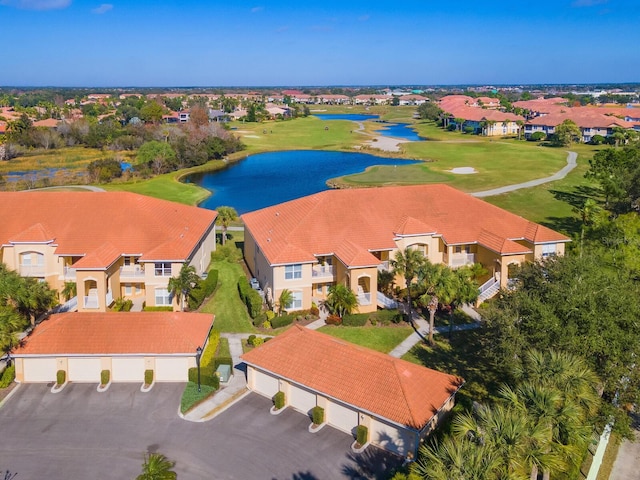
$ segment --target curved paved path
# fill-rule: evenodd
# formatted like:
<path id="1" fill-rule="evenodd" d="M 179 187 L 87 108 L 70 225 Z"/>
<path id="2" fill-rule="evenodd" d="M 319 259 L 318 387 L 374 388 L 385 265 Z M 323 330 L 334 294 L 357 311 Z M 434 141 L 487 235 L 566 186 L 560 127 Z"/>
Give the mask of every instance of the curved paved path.
<path id="1" fill-rule="evenodd" d="M 105 190 L 99 187 L 88 185 L 62 185 L 58 186 L 46 187 L 36 189 L 24 190 L 27 191 L 45 190 L 56 189 L 72 189 L 85 190 L 95 192 L 104 192 Z"/>
<path id="2" fill-rule="evenodd" d="M 486 197 L 510 192 L 521 189 L 528 188 L 564 178 L 572 170 L 577 166 L 577 153 L 569 150 L 567 158 L 567 165 L 553 175 L 548 177 L 533 180 L 518 184 L 510 185 L 489 190 L 471 193 L 472 196 L 477 197 Z"/>

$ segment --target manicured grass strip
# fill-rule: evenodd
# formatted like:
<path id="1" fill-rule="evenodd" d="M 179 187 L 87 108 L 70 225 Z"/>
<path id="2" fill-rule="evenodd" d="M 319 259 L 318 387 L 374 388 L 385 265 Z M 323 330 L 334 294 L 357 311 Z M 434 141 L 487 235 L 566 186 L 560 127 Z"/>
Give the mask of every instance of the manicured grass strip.
<path id="1" fill-rule="evenodd" d="M 384 353 L 388 353 L 410 335 L 414 332 L 410 326 L 390 327 L 380 327 L 374 326 L 356 327 L 334 326 L 323 326 L 318 331 L 322 332 L 355 344 L 376 350 Z"/>
<path id="2" fill-rule="evenodd" d="M 229 342 L 228 338 L 221 337 L 219 343 L 218 350 L 216 356 L 217 357 L 231 357 Z"/>
<path id="3" fill-rule="evenodd" d="M 218 282 L 218 287 L 214 295 L 203 305 L 199 311 L 203 313 L 211 313 L 215 314 L 214 324 L 213 328 L 221 332 L 238 333 L 254 333 L 255 329 L 248 314 L 245 306 L 240 299 L 238 294 L 237 285 L 238 279 L 245 274 L 240 264 L 226 261 L 218 261 L 211 264 L 211 269 L 217 269 L 219 273 Z"/>
<path id="4" fill-rule="evenodd" d="M 192 382 L 188 382 L 182 395 L 180 407 L 180 410 L 183 414 L 191 409 L 215 393 L 216 389 L 213 387 L 206 385 L 201 385 L 201 392 L 198 392 L 197 384 Z"/>
<path id="5" fill-rule="evenodd" d="M 495 398 L 497 390 L 502 381 L 501 375 L 491 360 L 484 358 L 482 344 L 482 331 L 478 330 L 455 332 L 450 341 L 442 336 L 436 336 L 436 347 L 430 347 L 423 343 L 418 344 L 402 358 L 408 361 L 449 374 L 461 376 L 466 382 L 457 396 L 457 401 L 462 402 L 469 407 L 473 401 L 483 402 Z"/>
<path id="6" fill-rule="evenodd" d="M 621 439 L 619 435 L 615 433 L 612 433 L 609 439 L 609 442 L 603 458 L 603 460 L 597 475 L 596 480 L 609 480 L 613 467 L 615 461 L 617 457 L 621 442 Z"/>

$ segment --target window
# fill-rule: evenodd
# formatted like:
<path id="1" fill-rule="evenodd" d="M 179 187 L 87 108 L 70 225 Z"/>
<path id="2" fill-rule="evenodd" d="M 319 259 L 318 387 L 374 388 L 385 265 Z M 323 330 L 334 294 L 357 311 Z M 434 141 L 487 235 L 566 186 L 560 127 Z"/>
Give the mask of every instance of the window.
<path id="1" fill-rule="evenodd" d="M 171 263 L 167 262 L 164 262 L 160 263 L 155 263 L 155 276 L 171 276 Z"/>
<path id="2" fill-rule="evenodd" d="M 547 257 L 551 255 L 555 255 L 556 253 L 556 244 L 546 244 L 542 245 L 542 257 Z"/>
<path id="3" fill-rule="evenodd" d="M 302 292 L 292 292 L 292 302 L 288 305 L 287 306 L 287 310 L 291 309 L 298 310 L 302 309 Z"/>
<path id="4" fill-rule="evenodd" d="M 155 288 L 155 302 L 156 306 L 167 306 L 171 305 L 172 301 L 171 297 L 167 288 Z"/>
<path id="5" fill-rule="evenodd" d="M 40 253 L 35 252 L 26 253 L 22 254 L 22 265 L 35 265 L 44 266 L 44 255 Z"/>
<path id="6" fill-rule="evenodd" d="M 301 279 L 302 277 L 302 265 L 300 264 L 297 264 L 293 265 L 286 265 L 285 268 L 285 279 L 288 280 L 297 279 Z"/>
<path id="7" fill-rule="evenodd" d="M 130 266 L 131 264 L 131 257 L 125 256 L 124 259 L 124 266 Z"/>
<path id="8" fill-rule="evenodd" d="M 124 287 L 124 294 L 127 295 L 132 295 L 132 285 L 130 284 L 125 284 Z"/>
<path id="9" fill-rule="evenodd" d="M 317 286 L 316 290 L 318 295 L 321 295 L 323 292 L 323 285 L 321 284 L 317 284 Z"/>

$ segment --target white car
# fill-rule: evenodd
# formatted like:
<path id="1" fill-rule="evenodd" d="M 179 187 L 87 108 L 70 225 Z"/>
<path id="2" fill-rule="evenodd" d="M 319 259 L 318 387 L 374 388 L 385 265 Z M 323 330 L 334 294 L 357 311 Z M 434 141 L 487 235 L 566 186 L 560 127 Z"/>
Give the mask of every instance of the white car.
<path id="1" fill-rule="evenodd" d="M 257 279 L 255 278 L 251 278 L 250 280 L 250 284 L 253 289 L 258 290 L 260 289 L 260 285 Z"/>

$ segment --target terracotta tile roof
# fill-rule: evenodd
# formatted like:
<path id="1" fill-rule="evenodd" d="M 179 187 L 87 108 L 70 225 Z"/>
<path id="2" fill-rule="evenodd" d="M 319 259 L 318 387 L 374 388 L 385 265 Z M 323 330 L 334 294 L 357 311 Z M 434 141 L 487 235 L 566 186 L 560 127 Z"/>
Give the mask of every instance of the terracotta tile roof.
<path id="1" fill-rule="evenodd" d="M 531 253 L 531 249 L 519 244 L 514 241 L 499 236 L 483 229 L 478 237 L 478 243 L 491 250 L 498 253 L 502 253 L 504 255 L 526 253 Z"/>
<path id="2" fill-rule="evenodd" d="M 425 185 L 360 189 L 330 190 L 242 215 L 246 228 L 254 238 L 270 264 L 295 263 L 313 261 L 315 256 L 335 252 L 344 244 L 356 245 L 365 252 L 396 248 L 395 237 L 397 228 L 407 225 L 408 231 L 436 232 L 448 244 L 478 244 L 482 232 L 488 232 L 501 239 L 499 253 L 513 253 L 514 246 L 505 240 L 525 239 L 531 242 L 569 241 L 568 237 L 535 224 L 527 220 L 446 185 Z M 498 248 L 493 240 L 492 249 Z"/>
<path id="3" fill-rule="evenodd" d="M 9 243 L 47 243 L 55 241 L 55 236 L 47 226 L 39 222 L 14 235 L 9 238 Z"/>
<path id="4" fill-rule="evenodd" d="M 92 270 L 96 269 L 107 268 L 119 259 L 123 252 L 119 250 L 111 243 L 107 242 L 77 261 L 73 266 L 77 269 L 87 269 Z"/>
<path id="5" fill-rule="evenodd" d="M 463 379 L 417 365 L 296 325 L 287 331 L 241 357 L 248 364 L 268 371 L 345 403 L 349 404 L 402 425 L 417 429 L 422 428 L 463 384 Z"/>
<path id="6" fill-rule="evenodd" d="M 0 192 L 0 245 L 5 245 L 11 240 L 33 236 L 34 241 L 45 237 L 54 238 L 57 245 L 56 253 L 60 255 L 95 255 L 94 261 L 105 254 L 97 252 L 107 243 L 120 253 L 141 254 L 150 260 L 155 260 L 154 249 L 164 259 L 187 260 L 200 240 L 210 229 L 218 212 L 125 192 L 35 192 Z M 47 222 L 46 233 L 36 232 L 43 221 Z"/>
<path id="7" fill-rule="evenodd" d="M 104 312 L 102 313 L 66 313 L 53 315 L 47 320 L 38 325 L 34 330 L 13 353 L 17 357 L 25 355 L 49 355 L 82 354 L 93 355 L 108 354 L 184 354 L 195 353 L 197 347 L 203 345 L 213 321 L 213 315 L 209 314 L 174 312 Z"/>
<path id="8" fill-rule="evenodd" d="M 356 267 L 377 266 L 381 261 L 364 248 L 348 240 L 337 246 L 334 252 L 335 256 L 343 262 L 346 266 Z"/>
<path id="9" fill-rule="evenodd" d="M 52 128 L 57 127 L 60 122 L 60 120 L 58 120 L 50 118 L 51 119 L 47 119 L 33 122 L 33 126 L 36 127 L 43 127 Z"/>
<path id="10" fill-rule="evenodd" d="M 551 113 L 547 115 L 536 117 L 527 121 L 527 125 L 552 126 L 554 127 L 566 120 L 571 120 L 577 124 L 580 128 L 610 128 L 616 126 L 623 128 L 632 128 L 633 124 L 625 121 L 614 116 L 601 113 L 596 109 L 578 108 L 571 109 L 567 107 L 563 112 Z"/>
<path id="11" fill-rule="evenodd" d="M 405 236 L 414 235 L 428 234 L 435 233 L 437 229 L 415 218 L 411 217 L 404 216 L 401 220 L 399 224 L 392 231 L 397 235 Z"/>

